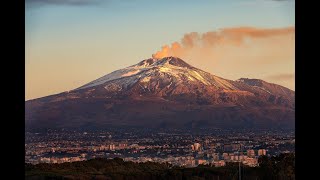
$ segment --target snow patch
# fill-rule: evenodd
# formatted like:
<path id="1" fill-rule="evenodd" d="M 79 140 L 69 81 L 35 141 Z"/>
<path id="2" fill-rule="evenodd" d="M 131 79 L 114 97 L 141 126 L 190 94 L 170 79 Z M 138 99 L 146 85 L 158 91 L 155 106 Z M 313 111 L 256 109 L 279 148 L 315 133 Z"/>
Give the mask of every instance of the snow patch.
<path id="1" fill-rule="evenodd" d="M 170 82 L 170 84 L 166 86 L 168 89 L 169 89 L 172 84 L 172 82 Z"/>
<path id="2" fill-rule="evenodd" d="M 201 82 L 207 85 L 211 84 L 209 83 L 197 72 L 193 70 L 194 71 L 190 71 L 194 77 L 195 78 Z"/>
<path id="3" fill-rule="evenodd" d="M 237 88 L 232 85 L 232 84 L 225 80 L 217 77 L 214 77 L 214 79 L 220 84 L 218 85 L 224 88 L 224 89 L 237 90 Z"/>
<path id="4" fill-rule="evenodd" d="M 272 93 L 264 88 L 258 86 L 254 86 L 252 87 L 258 88 L 270 94 L 272 94 Z"/>
<path id="5" fill-rule="evenodd" d="M 150 81 L 151 77 L 146 77 L 142 79 L 142 80 L 140 81 L 145 83 Z"/>
<path id="6" fill-rule="evenodd" d="M 161 67 L 159 68 L 160 72 L 170 72 L 172 70 L 169 68 L 165 67 Z"/>
<path id="7" fill-rule="evenodd" d="M 190 81 L 195 81 L 195 80 L 192 76 L 188 75 L 186 75 Z"/>
<path id="8" fill-rule="evenodd" d="M 121 77 L 125 77 L 134 75 L 140 72 L 140 70 L 134 70 L 136 71 L 131 71 L 122 75 Z"/>

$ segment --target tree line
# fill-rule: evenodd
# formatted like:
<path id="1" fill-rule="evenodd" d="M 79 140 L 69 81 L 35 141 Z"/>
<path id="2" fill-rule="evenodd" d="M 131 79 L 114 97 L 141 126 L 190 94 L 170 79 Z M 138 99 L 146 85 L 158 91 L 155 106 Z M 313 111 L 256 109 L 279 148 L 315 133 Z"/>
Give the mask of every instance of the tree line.
<path id="1" fill-rule="evenodd" d="M 75 162 L 56 164 L 51 164 L 43 163 L 34 165 L 26 163 L 25 166 L 25 178 L 28 179 L 99 179 L 122 180 L 145 180 L 149 179 L 154 180 L 206 180 L 234 180 L 238 179 L 239 171 L 238 163 L 228 163 L 223 167 L 213 167 L 210 165 L 202 165 L 192 168 L 181 167 L 173 166 L 168 163 L 145 162 L 143 163 L 127 162 L 120 158 L 109 159 L 101 158 L 97 158 L 97 159 Z M 241 180 L 267 180 L 271 179 L 288 180 L 295 180 L 295 155 L 291 153 L 292 154 L 281 154 L 273 157 L 261 156 L 258 161 L 260 166 L 256 167 L 241 166 Z"/>

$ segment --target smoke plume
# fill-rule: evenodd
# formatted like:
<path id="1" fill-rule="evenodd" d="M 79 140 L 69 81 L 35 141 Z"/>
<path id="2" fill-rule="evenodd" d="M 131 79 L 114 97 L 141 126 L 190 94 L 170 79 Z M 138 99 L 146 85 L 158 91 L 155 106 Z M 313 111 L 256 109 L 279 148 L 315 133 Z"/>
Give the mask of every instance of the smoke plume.
<path id="1" fill-rule="evenodd" d="M 236 28 L 226 28 L 216 31 L 207 32 L 202 34 L 196 32 L 192 32 L 184 35 L 180 42 L 174 42 L 170 45 L 164 45 L 161 50 L 152 55 L 153 57 L 158 59 L 169 56 L 174 56 L 182 58 L 189 55 L 194 51 L 206 52 L 212 48 L 221 45 L 229 44 L 230 45 L 239 46 L 244 43 L 252 41 L 253 39 L 273 37 L 274 36 L 279 36 L 294 33 L 295 29 L 293 27 L 274 29 L 262 29 L 250 27 L 238 27 Z"/>

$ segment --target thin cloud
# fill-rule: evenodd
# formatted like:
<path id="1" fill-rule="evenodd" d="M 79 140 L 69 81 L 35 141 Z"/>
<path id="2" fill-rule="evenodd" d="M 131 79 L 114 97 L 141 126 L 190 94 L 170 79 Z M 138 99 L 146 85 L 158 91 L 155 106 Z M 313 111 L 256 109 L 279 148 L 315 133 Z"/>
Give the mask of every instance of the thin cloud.
<path id="1" fill-rule="evenodd" d="M 98 4 L 104 1 L 102 0 L 27 0 L 25 1 L 27 5 L 68 5 L 75 6 L 92 5 Z"/>
<path id="2" fill-rule="evenodd" d="M 281 81 L 292 80 L 296 77 L 295 76 L 294 74 L 278 74 L 270 76 L 269 76 L 265 79 L 274 80 L 279 80 Z"/>
<path id="3" fill-rule="evenodd" d="M 276 6 L 276 7 L 284 3 L 291 3 L 289 4 L 293 3 L 294 5 L 295 1 L 293 0 L 249 0 L 247 1 L 237 1 L 237 4 L 247 6 Z"/>

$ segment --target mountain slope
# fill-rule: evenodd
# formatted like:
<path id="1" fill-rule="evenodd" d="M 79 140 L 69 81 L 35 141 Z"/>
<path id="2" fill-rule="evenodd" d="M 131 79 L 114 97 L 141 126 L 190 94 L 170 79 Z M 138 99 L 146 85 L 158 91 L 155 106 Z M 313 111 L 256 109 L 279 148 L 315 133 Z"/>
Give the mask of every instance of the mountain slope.
<path id="1" fill-rule="evenodd" d="M 167 127 L 189 128 L 200 127 L 212 127 L 225 128 L 234 127 L 241 128 L 246 127 L 261 128 L 286 127 L 290 128 L 294 127 L 294 92 L 284 87 L 260 80 L 242 78 L 236 81 L 228 80 L 211 74 L 196 68 L 175 57 L 168 57 L 161 59 L 146 59 L 132 66 L 115 71 L 100 78 L 71 91 L 32 100 L 26 102 L 26 129 L 41 128 L 59 128 L 63 127 L 74 128 L 100 128 L 112 126 Z"/>

